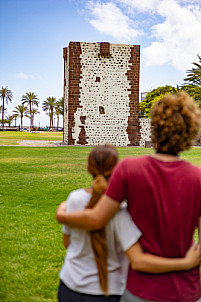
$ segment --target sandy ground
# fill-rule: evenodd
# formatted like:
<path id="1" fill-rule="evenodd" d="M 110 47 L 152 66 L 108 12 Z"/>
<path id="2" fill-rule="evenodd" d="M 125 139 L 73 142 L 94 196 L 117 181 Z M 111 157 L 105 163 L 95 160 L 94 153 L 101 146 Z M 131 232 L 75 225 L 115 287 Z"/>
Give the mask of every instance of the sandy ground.
<path id="1" fill-rule="evenodd" d="M 61 141 L 51 141 L 35 140 L 20 140 L 19 142 L 18 140 L 18 145 L 20 146 L 37 147 L 53 147 L 64 146 L 63 142 Z"/>

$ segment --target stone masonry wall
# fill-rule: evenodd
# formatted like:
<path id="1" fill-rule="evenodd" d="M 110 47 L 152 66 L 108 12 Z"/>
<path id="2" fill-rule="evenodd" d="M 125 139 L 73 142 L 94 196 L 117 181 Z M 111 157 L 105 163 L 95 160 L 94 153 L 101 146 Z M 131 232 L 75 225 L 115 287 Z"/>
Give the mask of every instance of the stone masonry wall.
<path id="1" fill-rule="evenodd" d="M 142 147 L 145 147 L 145 141 L 151 141 L 151 121 L 148 117 L 147 119 L 143 118 L 139 118 L 139 132 L 141 137 L 139 145 Z"/>
<path id="2" fill-rule="evenodd" d="M 140 56 L 140 46 L 104 43 L 88 43 L 70 42 L 69 47 L 63 50 L 67 54 L 64 58 L 65 74 L 64 82 L 65 100 L 65 109 L 64 117 L 65 123 L 64 132 L 68 130 L 68 134 L 64 134 L 64 143 L 71 145 L 94 145 L 108 142 L 118 146 L 139 145 L 140 139 L 138 125 L 139 76 Z"/>

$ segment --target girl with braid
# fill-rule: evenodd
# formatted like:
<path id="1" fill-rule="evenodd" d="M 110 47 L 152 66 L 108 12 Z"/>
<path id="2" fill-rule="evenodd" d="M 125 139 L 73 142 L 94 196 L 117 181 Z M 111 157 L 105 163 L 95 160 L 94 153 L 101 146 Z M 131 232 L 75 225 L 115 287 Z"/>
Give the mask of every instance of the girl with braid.
<path id="1" fill-rule="evenodd" d="M 155 273 L 174 270 L 185 270 L 197 265 L 200 261 L 200 252 L 194 245 L 187 253 L 185 258 L 173 259 L 163 258 L 149 254 L 143 253 L 138 240 L 142 234 L 132 220 L 126 209 L 126 203 L 122 203 L 120 209 L 108 223 L 106 226 L 94 231 L 88 231 L 63 225 L 63 236 L 65 248 L 68 248 L 64 263 L 60 273 L 60 284 L 58 290 L 58 302 L 102 302 L 106 301 L 110 302 L 119 302 L 121 296 L 124 292 L 129 263 L 128 259 L 125 252 L 132 247 L 135 255 L 138 255 L 138 268 L 136 269 Z M 71 192 L 64 207 L 68 213 L 82 210 L 86 208 L 91 210 L 97 203 L 106 190 L 108 180 L 114 168 L 118 161 L 118 154 L 115 148 L 111 145 L 96 146 L 90 153 L 88 159 L 88 171 L 93 177 L 92 188 L 80 189 Z"/>

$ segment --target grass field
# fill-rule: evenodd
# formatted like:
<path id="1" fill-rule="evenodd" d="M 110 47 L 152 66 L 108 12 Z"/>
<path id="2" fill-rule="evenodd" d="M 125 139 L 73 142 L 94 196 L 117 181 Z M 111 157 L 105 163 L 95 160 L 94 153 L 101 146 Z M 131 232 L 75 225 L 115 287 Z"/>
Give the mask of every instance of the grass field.
<path id="1" fill-rule="evenodd" d="M 7 131 L 0 131 L 0 146 L 5 145 L 18 145 L 18 142 L 21 140 L 43 140 L 48 141 L 46 140 L 55 141 L 63 141 L 63 132 L 46 132 L 46 131 L 38 133 L 21 132 Z"/>
<path id="2" fill-rule="evenodd" d="M 1 238 L 0 247 L 0 301 L 7 302 L 33 302 L 57 301 L 56 297 L 58 282 L 58 274 L 62 264 L 65 253 L 62 243 L 61 228 L 57 223 L 55 219 L 55 212 L 58 205 L 61 201 L 65 200 L 69 192 L 80 187 L 85 187 L 90 185 L 90 177 L 86 171 L 86 162 L 90 147 L 20 147 L 0 146 L 0 153 L 1 180 L 0 199 L 0 234 Z M 127 156 L 136 156 L 153 153 L 153 149 L 135 148 L 118 148 L 121 159 Z M 182 157 L 196 164 L 201 165 L 201 148 L 194 148 L 189 152 L 182 153 Z"/>

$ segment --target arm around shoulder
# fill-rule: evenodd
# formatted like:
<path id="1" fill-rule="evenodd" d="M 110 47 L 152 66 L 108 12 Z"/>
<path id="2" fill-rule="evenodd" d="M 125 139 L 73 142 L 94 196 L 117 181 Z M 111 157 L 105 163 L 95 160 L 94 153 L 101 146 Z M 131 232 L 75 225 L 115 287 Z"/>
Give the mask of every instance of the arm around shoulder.
<path id="1" fill-rule="evenodd" d="M 91 209 L 86 209 L 82 211 L 74 212 L 69 212 L 71 213 L 66 212 L 66 206 L 62 202 L 57 209 L 56 216 L 58 222 L 61 223 L 66 224 L 72 227 L 83 228 L 87 230 L 96 230 L 102 228 L 111 218 L 116 212 L 119 208 L 120 204 L 112 199 L 106 195 L 103 195 L 95 207 Z"/>

